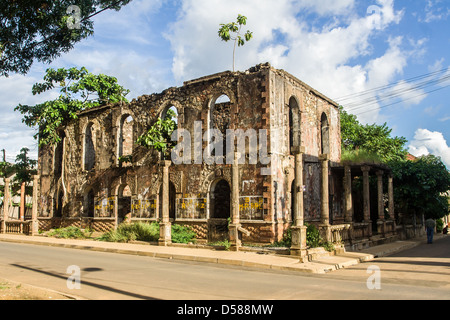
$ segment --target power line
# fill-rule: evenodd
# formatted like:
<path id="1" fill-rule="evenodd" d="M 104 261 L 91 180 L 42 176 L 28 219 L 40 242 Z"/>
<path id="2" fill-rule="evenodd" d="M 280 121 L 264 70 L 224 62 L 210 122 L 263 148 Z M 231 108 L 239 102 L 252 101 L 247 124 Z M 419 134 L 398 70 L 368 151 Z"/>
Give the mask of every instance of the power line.
<path id="1" fill-rule="evenodd" d="M 345 95 L 334 99 L 332 100 L 339 101 L 343 101 L 357 97 L 367 95 L 374 92 L 379 91 L 393 87 L 397 85 L 399 83 L 395 83 L 377 87 L 367 90 L 356 93 Z M 417 76 L 407 79 L 406 79 L 402 81 L 408 82 L 412 82 L 416 80 L 420 80 L 425 78 L 437 76 L 438 74 L 448 72 L 450 68 L 446 68 L 441 70 Z"/>
<path id="2" fill-rule="evenodd" d="M 388 101 L 416 92 L 420 92 L 420 94 L 395 102 L 382 106 L 381 109 L 398 104 L 402 102 L 418 98 L 444 89 L 450 87 L 450 78 L 449 67 L 441 70 L 421 75 L 394 83 L 353 94 L 344 96 L 340 99 L 334 99 L 334 100 L 345 106 L 346 111 L 353 111 L 379 104 L 384 101 Z M 423 92 L 423 89 L 438 85 L 444 84 L 445 82 L 446 86 L 425 92 Z M 358 115 L 370 112 L 381 108 L 377 106 L 378 107 L 355 114 Z M 387 91 L 388 88 L 398 87 L 398 89 Z M 360 98 L 362 99 L 352 101 L 351 99 Z M 349 103 L 341 103 L 344 101 L 349 101 Z M 362 98 L 367 95 L 369 97 Z"/>
<path id="3" fill-rule="evenodd" d="M 427 92 L 421 94 L 410 98 L 405 99 L 401 101 L 396 101 L 398 102 L 393 103 L 377 108 L 373 108 L 370 110 L 366 110 L 366 111 L 355 114 L 355 115 L 359 115 L 367 113 L 374 111 L 378 109 L 383 109 L 397 104 L 423 96 L 445 89 L 449 87 L 450 87 L 450 84 L 443 87 Z"/>
<path id="4" fill-rule="evenodd" d="M 358 101 L 348 105 L 346 105 L 346 109 L 350 111 L 356 110 L 382 102 L 386 100 L 391 100 L 402 96 L 406 94 L 411 93 L 433 86 L 448 82 L 450 79 L 450 74 L 440 79 L 424 82 L 417 85 L 396 90 L 386 94 L 379 97 L 375 97 L 362 101 Z M 404 83 L 404 85 L 408 85 L 408 83 Z"/>

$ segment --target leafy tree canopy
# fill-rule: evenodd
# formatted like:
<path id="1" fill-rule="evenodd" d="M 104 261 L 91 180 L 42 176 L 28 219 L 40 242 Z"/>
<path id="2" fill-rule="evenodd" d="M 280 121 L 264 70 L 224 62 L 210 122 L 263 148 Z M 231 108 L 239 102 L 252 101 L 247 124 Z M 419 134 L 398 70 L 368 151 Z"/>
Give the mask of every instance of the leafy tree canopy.
<path id="1" fill-rule="evenodd" d="M 40 94 L 58 88 L 60 89 L 60 94 L 57 99 L 32 106 L 24 105 L 19 105 L 14 109 L 24 115 L 22 121 L 29 127 L 39 127 L 38 133 L 34 137 L 39 140 L 39 145 L 54 144 L 60 141 L 58 133 L 59 128 L 78 118 L 78 112 L 102 105 L 123 101 L 127 101 L 124 97 L 130 92 L 117 83 L 117 79 L 113 77 L 101 74 L 97 75 L 89 73 L 87 69 L 83 67 L 79 69 L 75 68 L 67 69 L 63 68 L 57 70 L 53 69 L 48 69 L 44 78 L 44 82 L 35 84 L 32 89 L 33 95 Z"/>
<path id="2" fill-rule="evenodd" d="M 6 76 L 10 73 L 27 74 L 34 60 L 45 63 L 50 63 L 62 53 L 67 52 L 79 41 L 92 35 L 94 31 L 92 17 L 103 10 L 110 9 L 119 10 L 132 0 L 59 0 L 55 1 L 45 0 L 5 0 L 0 2 L 0 76 Z"/>
<path id="3" fill-rule="evenodd" d="M 447 193 L 450 188 L 450 174 L 440 158 L 433 155 L 419 157 L 417 161 L 396 161 L 390 163 L 393 173 L 395 181 L 395 197 L 397 206 L 401 208 L 402 212 L 409 214 L 417 213 L 418 214 L 424 214 L 428 218 L 438 219 L 449 213 L 449 206 Z"/>
<path id="4" fill-rule="evenodd" d="M 169 109 L 163 119 L 161 116 L 151 128 L 136 141 L 136 143 L 147 148 L 151 148 L 152 147 L 156 150 L 162 153 L 163 157 L 167 157 L 169 153 L 176 144 L 176 142 L 171 141 L 171 136 L 174 131 L 177 130 L 177 122 L 173 119 L 176 117 L 176 113 L 171 109 Z"/>
<path id="5" fill-rule="evenodd" d="M 32 175 L 37 173 L 36 167 L 37 161 L 29 158 L 28 155 L 29 149 L 25 147 L 20 150 L 20 153 L 16 157 L 16 161 L 14 167 L 16 174 L 14 178 L 14 182 L 18 182 L 19 183 L 23 182 L 27 183 L 32 181 Z"/>
<path id="6" fill-rule="evenodd" d="M 387 162 L 395 160 L 404 160 L 407 154 L 405 147 L 407 139 L 403 137 L 391 137 L 392 129 L 388 128 L 386 123 L 382 125 L 373 124 L 369 125 L 362 125 L 354 115 L 347 113 L 341 106 L 341 128 L 342 148 L 343 152 L 348 151 L 359 151 L 371 155 L 375 155 L 383 162 Z"/>
<path id="7" fill-rule="evenodd" d="M 218 34 L 222 41 L 227 42 L 231 40 L 234 41 L 233 58 L 233 72 L 235 69 L 235 56 L 236 46 L 240 47 L 245 45 L 246 42 L 250 41 L 253 37 L 253 33 L 249 30 L 244 34 L 240 33 L 242 28 L 247 22 L 247 17 L 243 16 L 239 14 L 235 22 L 224 24 L 220 24 L 220 28 Z"/>

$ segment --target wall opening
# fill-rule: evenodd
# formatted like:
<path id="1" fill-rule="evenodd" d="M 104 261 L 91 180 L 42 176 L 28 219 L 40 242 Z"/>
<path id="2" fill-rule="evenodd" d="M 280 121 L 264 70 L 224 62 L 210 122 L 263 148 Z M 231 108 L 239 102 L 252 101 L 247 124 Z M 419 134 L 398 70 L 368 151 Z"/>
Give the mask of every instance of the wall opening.
<path id="1" fill-rule="evenodd" d="M 54 217 L 57 218 L 62 218 L 63 214 L 63 207 L 64 193 L 63 191 L 59 191 L 57 195 L 56 199 L 54 199 Z"/>
<path id="2" fill-rule="evenodd" d="M 85 197 L 85 215 L 89 218 L 94 218 L 95 214 L 95 194 L 93 189 L 91 188 L 90 188 Z"/>
<path id="3" fill-rule="evenodd" d="M 231 99 L 226 95 L 224 94 L 219 96 L 216 100 L 212 101 L 210 105 L 208 117 L 208 129 L 213 130 L 215 129 L 221 132 L 222 138 L 222 143 L 219 141 L 215 141 L 216 137 L 213 140 L 213 136 L 210 131 L 208 134 L 208 144 L 211 157 L 212 156 L 224 156 L 226 153 L 226 130 L 230 128 L 231 106 Z M 214 143 L 214 147 L 209 145 L 209 143 Z"/>
<path id="4" fill-rule="evenodd" d="M 172 222 L 176 220 L 176 190 L 175 185 L 171 182 L 169 180 L 169 218 Z M 162 218 L 162 195 L 163 197 L 162 183 L 160 188 L 159 195 L 159 218 Z"/>
<path id="5" fill-rule="evenodd" d="M 93 169 L 95 165 L 95 150 L 93 140 L 93 124 L 91 123 L 86 127 L 84 146 L 84 168 L 87 172 Z"/>
<path id="6" fill-rule="evenodd" d="M 321 118 L 321 153 L 324 154 L 328 154 L 330 153 L 330 149 L 329 130 L 329 124 L 327 116 L 324 112 Z"/>
<path id="7" fill-rule="evenodd" d="M 297 101 L 294 97 L 291 97 L 289 101 L 289 155 L 293 155 L 300 150 L 299 148 L 301 145 L 301 139 L 300 132 L 301 134 L 300 125 L 300 112 L 299 107 Z"/>
<path id="8" fill-rule="evenodd" d="M 62 174 L 63 161 L 64 157 L 64 153 L 65 133 L 63 132 L 59 133 L 60 141 L 56 146 L 54 153 L 54 176 L 57 181 L 61 176 Z"/>
<path id="9" fill-rule="evenodd" d="M 126 217 L 127 215 L 131 213 L 131 206 L 132 194 L 129 186 L 127 185 L 123 185 L 119 188 L 118 201 L 118 216 L 119 222 L 123 221 Z"/>
<path id="10" fill-rule="evenodd" d="M 221 180 L 216 183 L 212 184 L 210 195 L 210 218 L 217 219 L 226 219 L 230 217 L 231 195 L 231 188 L 226 180 Z"/>
<path id="11" fill-rule="evenodd" d="M 134 137 L 134 120 L 132 116 L 128 115 L 124 115 L 120 122 L 119 128 L 118 151 L 118 158 L 132 155 L 133 151 Z"/>

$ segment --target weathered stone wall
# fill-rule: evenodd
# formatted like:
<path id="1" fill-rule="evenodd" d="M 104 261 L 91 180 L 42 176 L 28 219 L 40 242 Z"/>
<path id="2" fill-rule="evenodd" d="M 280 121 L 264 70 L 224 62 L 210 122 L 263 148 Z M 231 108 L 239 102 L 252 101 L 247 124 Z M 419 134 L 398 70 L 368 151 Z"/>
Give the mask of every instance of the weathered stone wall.
<path id="1" fill-rule="evenodd" d="M 141 135 L 170 107 L 176 107 L 179 127 L 191 133 L 191 156 L 207 149 L 207 140 L 195 145 L 194 134 L 201 122 L 202 134 L 209 128 L 217 128 L 223 134 L 228 129 L 248 131 L 266 129 L 268 133 L 268 152 L 271 159 L 271 164 L 249 164 L 251 151 L 248 145 L 239 151 L 245 159 L 245 164 L 240 165 L 240 207 L 241 223 L 251 233 L 243 241 L 268 242 L 280 240 L 291 219 L 291 188 L 294 177 L 294 152 L 300 145 L 305 147 L 305 218 L 314 219 L 320 217 L 320 164 L 317 158 L 322 152 L 323 113 L 328 120 L 329 150 L 331 161 L 340 161 L 339 109 L 322 95 L 282 70 L 276 70 L 266 64 L 257 66 L 245 72 L 226 72 L 186 82 L 180 88 L 170 88 L 159 94 L 145 95 L 127 103 L 105 106 L 81 112 L 79 120 L 62 129 L 64 138 L 59 146 L 47 146 L 40 149 L 39 165 L 40 175 L 40 218 L 50 218 L 59 216 L 63 219 L 82 217 L 91 219 L 90 225 L 100 231 L 128 217 L 134 220 L 157 220 L 160 206 L 160 188 L 162 181 L 159 153 L 137 145 L 133 142 Z M 171 201 L 170 207 L 171 217 L 177 223 L 191 225 L 202 239 L 220 238 L 221 231 L 227 224 L 226 219 L 211 219 L 213 211 L 228 201 L 217 195 L 216 185 L 223 179 L 222 188 L 231 187 L 231 165 L 200 163 L 172 165 L 170 169 Z M 132 155 L 132 163 L 125 163 L 118 158 Z M 269 167 L 271 175 L 261 175 L 261 169 Z M 215 101 L 224 95 L 228 97 L 227 102 Z M 53 225 L 47 221 L 42 226 Z M 224 203 L 215 203 L 217 198 Z"/>

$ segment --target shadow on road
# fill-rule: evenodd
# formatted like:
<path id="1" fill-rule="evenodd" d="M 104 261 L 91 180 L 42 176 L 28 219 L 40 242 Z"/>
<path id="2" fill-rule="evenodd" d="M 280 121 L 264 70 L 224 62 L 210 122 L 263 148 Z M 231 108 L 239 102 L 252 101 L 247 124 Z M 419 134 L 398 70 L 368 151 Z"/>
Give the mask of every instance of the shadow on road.
<path id="1" fill-rule="evenodd" d="M 160 300 L 155 298 L 127 291 L 122 290 L 108 286 L 95 283 L 87 281 L 82 281 L 82 284 L 100 289 L 107 291 L 113 292 L 124 295 L 139 299 L 148 300 Z M 68 276 L 59 274 L 52 272 L 46 271 L 31 267 L 17 264 L 10 264 L 11 266 L 23 269 L 30 271 L 36 272 L 65 280 L 67 280 Z M 92 271 L 100 271 L 98 270 L 89 270 Z"/>

